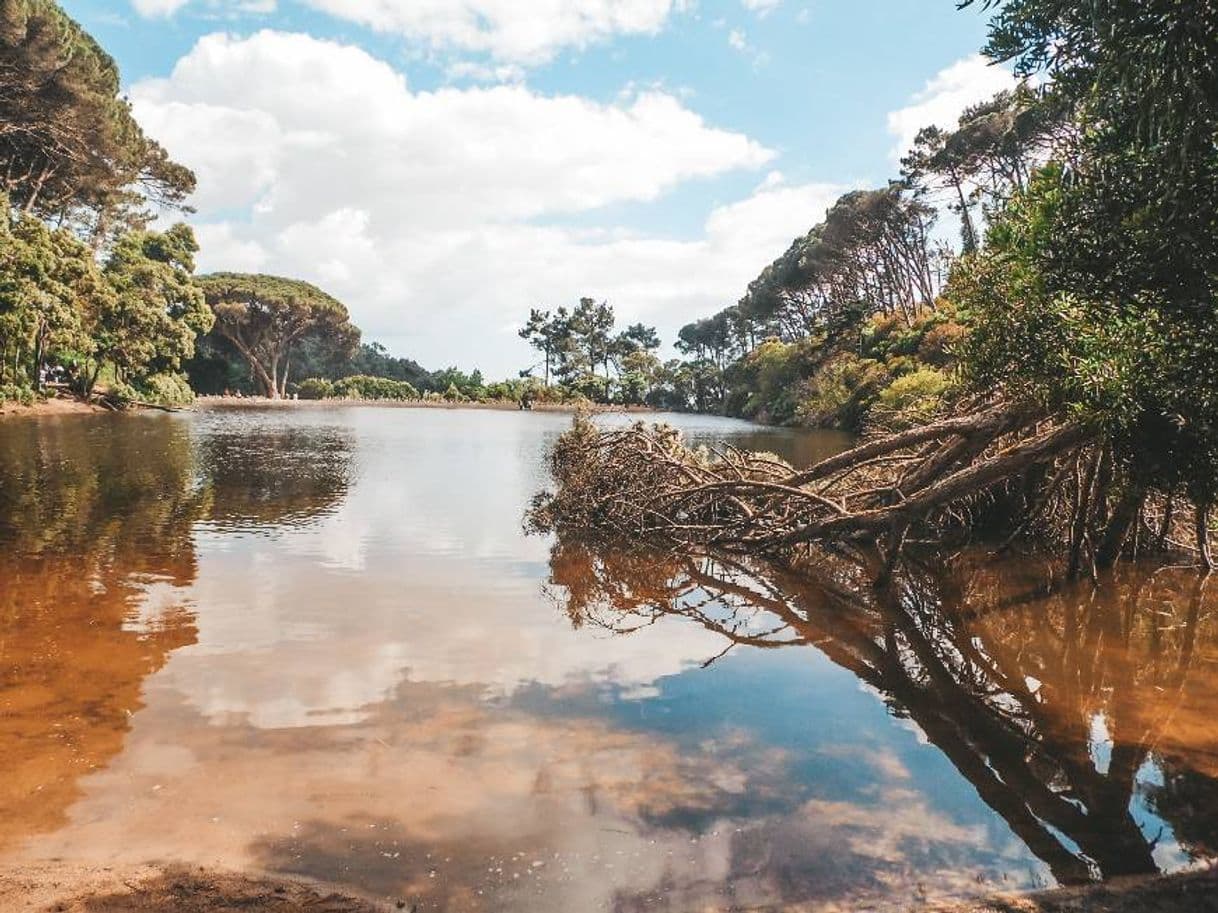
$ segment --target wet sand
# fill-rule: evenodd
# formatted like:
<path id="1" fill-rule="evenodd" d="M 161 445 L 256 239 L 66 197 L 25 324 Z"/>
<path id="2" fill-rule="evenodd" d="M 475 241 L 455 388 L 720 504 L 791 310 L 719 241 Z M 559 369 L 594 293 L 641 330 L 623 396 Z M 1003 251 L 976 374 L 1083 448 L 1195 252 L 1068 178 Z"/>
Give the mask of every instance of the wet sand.
<path id="1" fill-rule="evenodd" d="M 0 874 L 0 909 L 14 913 L 168 913 L 229 913 L 233 911 L 289 913 L 380 913 L 409 909 L 408 905 L 357 898 L 300 880 L 274 879 L 177 866 L 147 866 L 131 869 L 40 866 Z"/>
<path id="2" fill-rule="evenodd" d="M 390 913 L 415 909 L 411 903 L 399 898 L 356 897 L 316 882 L 222 872 L 199 868 L 149 865 L 133 869 L 65 867 L 45 865 L 0 874 L 0 909 L 17 913 L 208 913 L 272 913 Z M 1201 872 L 1147 880 L 1114 881 L 1090 887 L 1065 889 L 1023 896 L 1011 895 L 957 905 L 927 907 L 912 901 L 905 909 L 912 913 L 1207 913 L 1218 910 L 1218 868 Z M 812 908 L 794 907 L 788 913 L 812 913 Z"/>

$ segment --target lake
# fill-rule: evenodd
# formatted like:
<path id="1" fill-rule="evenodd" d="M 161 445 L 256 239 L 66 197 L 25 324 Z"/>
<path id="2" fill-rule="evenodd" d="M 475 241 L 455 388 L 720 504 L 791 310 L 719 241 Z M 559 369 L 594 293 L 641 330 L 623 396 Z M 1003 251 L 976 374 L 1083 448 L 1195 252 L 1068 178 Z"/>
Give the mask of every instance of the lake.
<path id="1" fill-rule="evenodd" d="M 316 878 L 431 910 L 548 912 L 908 909 L 911 902 L 1194 867 L 1218 855 L 1218 598 L 1193 571 L 1125 569 L 1093 587 L 1052 588 L 1036 562 L 967 561 L 948 575 L 931 565 L 912 572 L 894 598 L 881 598 L 830 566 L 815 581 L 717 556 L 620 551 L 526 536 L 521 522 L 531 496 L 547 484 L 545 453 L 570 416 L 490 411 L 329 407 L 9 420 L 0 425 L 0 866 L 50 859 L 109 865 L 167 860 Z M 774 451 L 804 466 L 847 445 L 841 434 L 764 429 L 725 419 L 664 415 L 694 439 Z"/>

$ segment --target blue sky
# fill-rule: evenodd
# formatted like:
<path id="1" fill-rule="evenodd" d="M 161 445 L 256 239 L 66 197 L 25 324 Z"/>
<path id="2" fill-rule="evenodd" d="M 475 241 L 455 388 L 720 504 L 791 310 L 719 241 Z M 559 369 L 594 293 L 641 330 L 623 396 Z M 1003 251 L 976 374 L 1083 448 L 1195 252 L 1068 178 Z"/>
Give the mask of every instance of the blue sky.
<path id="1" fill-rule="evenodd" d="M 202 269 L 247 269 L 302 276 L 345 300 L 367 335 L 432 367 L 453 364 L 511 376 L 531 358 L 511 329 L 532 305 L 557 306 L 584 295 L 610 299 L 623 322 L 644 319 L 670 339 L 680 325 L 736 301 L 753 275 L 820 217 L 836 195 L 855 186 L 880 185 L 897 170 L 897 151 L 919 125 L 950 121 L 963 106 L 994 94 L 1010 77 L 976 57 L 985 36 L 984 16 L 945 0 L 538 0 L 224 0 L 64 0 L 64 6 L 116 56 L 142 123 L 201 178 L 196 205 Z"/>

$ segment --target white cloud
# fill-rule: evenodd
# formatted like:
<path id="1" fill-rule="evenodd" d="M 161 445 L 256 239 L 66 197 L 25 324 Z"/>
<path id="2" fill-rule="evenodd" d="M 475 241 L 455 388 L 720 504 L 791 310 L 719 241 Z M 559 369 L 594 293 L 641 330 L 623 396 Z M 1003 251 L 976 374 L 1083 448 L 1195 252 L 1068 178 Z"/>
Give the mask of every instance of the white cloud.
<path id="1" fill-rule="evenodd" d="M 728 44 L 734 50 L 750 58 L 755 68 L 760 68 L 769 63 L 770 58 L 767 52 L 759 50 L 752 45 L 745 32 L 739 29 L 730 29 L 728 36 Z"/>
<path id="2" fill-rule="evenodd" d="M 580 48 L 621 35 L 653 35 L 661 30 L 671 15 L 684 9 L 686 0 L 529 0 L 523 4 L 520 0 L 304 0 L 307 4 L 335 16 L 424 43 L 434 48 L 487 53 L 498 59 L 534 63 L 547 61 L 563 48 Z"/>
<path id="3" fill-rule="evenodd" d="M 910 149 L 917 134 L 922 128 L 934 125 L 946 128 L 954 126 L 959 116 L 967 107 L 988 99 L 1003 90 L 1013 88 L 1017 80 L 1007 69 L 993 64 L 980 54 L 967 57 L 942 70 L 929 80 L 924 88 L 912 98 L 910 104 L 888 114 L 888 130 L 896 139 L 892 154 L 895 159 L 900 158 Z"/>
<path id="4" fill-rule="evenodd" d="M 743 7 L 749 11 L 754 12 L 763 17 L 775 9 L 781 4 L 782 0 L 741 0 Z"/>
<path id="5" fill-rule="evenodd" d="M 171 16 L 187 4 L 190 0 L 132 0 L 132 5 L 139 15 L 151 18 Z"/>
<path id="6" fill-rule="evenodd" d="M 218 34 L 202 38 L 166 79 L 141 82 L 131 92 L 140 121 L 200 177 L 199 222 L 203 269 L 259 269 L 314 280 L 345 300 L 368 335 L 429 364 L 477 365 L 490 374 L 510 374 L 530 357 L 514 333 L 498 333 L 536 303 L 564 303 L 588 294 L 611 298 L 623 320 L 648 319 L 670 335 L 681 323 L 735 301 L 759 267 L 820 217 L 840 188 L 767 184 L 745 201 L 721 206 L 709 216 L 702 238 L 674 240 L 603 228 L 573 228 L 553 220 L 615 204 L 652 201 L 683 182 L 763 167 L 774 154 L 745 135 L 713 127 L 671 93 L 650 88 L 604 104 L 573 96 L 544 96 L 518 85 L 413 92 L 402 74 L 359 49 L 298 35 L 264 31 L 244 39 Z"/>

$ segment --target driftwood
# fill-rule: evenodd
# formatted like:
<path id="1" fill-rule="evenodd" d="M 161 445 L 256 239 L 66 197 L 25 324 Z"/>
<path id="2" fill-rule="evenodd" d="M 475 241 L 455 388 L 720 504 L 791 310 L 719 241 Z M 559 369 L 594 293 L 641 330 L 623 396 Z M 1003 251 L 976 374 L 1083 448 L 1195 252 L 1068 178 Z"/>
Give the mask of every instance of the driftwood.
<path id="1" fill-rule="evenodd" d="M 781 558 L 807 546 L 876 547 L 889 570 L 908 540 L 971 538 L 981 528 L 998 527 L 1006 546 L 1021 537 L 1059 543 L 1074 574 L 1092 572 L 1128 553 L 1166 544 L 1179 548 L 1191 533 L 1202 561 L 1209 555 L 1206 514 L 1170 492 L 1153 492 L 1129 485 L 1112 464 L 1112 454 L 1097 433 L 1064 417 L 1041 414 L 1002 401 L 985 404 L 921 427 L 866 439 L 854 448 L 799 471 L 775 455 L 745 452 L 731 446 L 690 449 L 672 427 L 640 424 L 618 429 L 600 429 L 585 415 L 556 444 L 550 459 L 557 490 L 536 497 L 528 519 L 534 529 L 606 533 L 632 540 L 709 547 L 732 553 Z"/>

